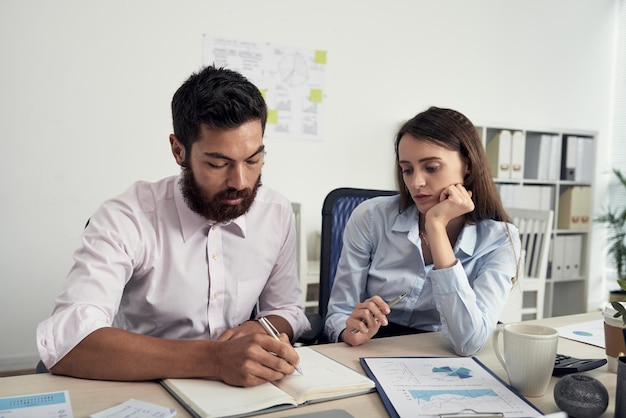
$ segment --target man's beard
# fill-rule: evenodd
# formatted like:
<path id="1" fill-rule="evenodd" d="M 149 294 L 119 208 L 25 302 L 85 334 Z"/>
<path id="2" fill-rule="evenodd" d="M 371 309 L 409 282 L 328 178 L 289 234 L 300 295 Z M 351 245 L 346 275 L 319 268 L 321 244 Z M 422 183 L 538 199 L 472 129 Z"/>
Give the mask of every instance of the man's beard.
<path id="1" fill-rule="evenodd" d="M 261 185 L 261 177 L 260 174 L 253 189 L 247 188 L 242 190 L 230 189 L 217 193 L 211 200 L 207 195 L 200 187 L 196 181 L 191 168 L 183 168 L 183 175 L 180 181 L 183 196 L 190 209 L 209 220 L 219 223 L 225 222 L 236 218 L 246 213 L 250 208 L 256 196 L 258 189 Z M 243 198 L 242 202 L 236 205 L 232 205 L 223 203 L 224 199 L 235 199 L 237 198 Z"/>

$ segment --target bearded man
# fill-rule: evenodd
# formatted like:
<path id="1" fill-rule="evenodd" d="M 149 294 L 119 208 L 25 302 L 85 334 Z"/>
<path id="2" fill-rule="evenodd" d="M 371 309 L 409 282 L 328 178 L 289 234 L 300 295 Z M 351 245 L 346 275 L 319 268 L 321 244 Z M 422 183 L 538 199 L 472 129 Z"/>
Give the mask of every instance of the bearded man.
<path id="1" fill-rule="evenodd" d="M 263 141 L 267 112 L 266 105 L 258 89 L 238 72 L 210 66 L 191 75 L 175 93 L 172 101 L 173 133 L 169 138 L 172 153 L 181 170 L 180 174 L 153 183 L 137 182 L 121 195 L 105 202 L 93 215 L 84 231 L 64 288 L 56 299 L 52 315 L 37 326 L 37 345 L 43 363 L 52 373 L 91 379 L 114 380 L 143 380 L 196 377 L 215 378 L 236 386 L 251 386 L 277 380 L 293 373 L 300 359 L 290 343 L 310 327 L 300 303 L 300 290 L 297 278 L 295 224 L 290 202 L 283 196 L 260 184 L 265 152 Z M 266 316 L 280 333 L 280 342 L 269 336 L 256 319 Z"/>

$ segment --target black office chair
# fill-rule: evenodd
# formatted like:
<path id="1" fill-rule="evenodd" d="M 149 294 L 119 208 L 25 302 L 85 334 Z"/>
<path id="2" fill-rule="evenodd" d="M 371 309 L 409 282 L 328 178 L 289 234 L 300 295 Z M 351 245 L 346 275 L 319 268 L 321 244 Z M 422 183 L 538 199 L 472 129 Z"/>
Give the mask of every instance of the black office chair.
<path id="1" fill-rule="evenodd" d="M 329 342 L 324 332 L 324 323 L 327 312 L 328 302 L 334 281 L 337 266 L 343 245 L 343 235 L 346 224 L 353 210 L 362 202 L 376 196 L 391 196 L 397 194 L 398 191 L 352 188 L 338 188 L 330 192 L 323 201 L 322 214 L 319 290 L 318 313 L 307 315 L 312 325 L 312 330 L 297 341 L 307 344 Z"/>
<path id="2" fill-rule="evenodd" d="M 49 373 L 49 371 L 41 360 L 40 359 L 36 366 L 35 373 L 39 374 L 40 373 Z"/>

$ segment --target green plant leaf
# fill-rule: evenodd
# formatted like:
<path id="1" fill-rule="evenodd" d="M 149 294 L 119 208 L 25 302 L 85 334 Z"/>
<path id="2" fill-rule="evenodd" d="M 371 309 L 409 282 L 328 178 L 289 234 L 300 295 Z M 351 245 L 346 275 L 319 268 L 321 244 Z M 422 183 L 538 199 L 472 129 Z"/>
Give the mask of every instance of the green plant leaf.
<path id="1" fill-rule="evenodd" d="M 621 288 L 626 291 L 626 275 L 626 207 L 616 208 L 608 207 L 604 213 L 594 219 L 594 221 L 603 224 L 607 227 L 608 233 L 606 243 L 606 247 L 610 262 L 616 269 L 618 278 L 623 280 L 618 282 Z M 619 181 L 618 185 L 624 186 L 620 193 L 624 192 L 626 188 L 626 176 L 618 169 L 613 168 L 613 173 Z"/>
<path id="2" fill-rule="evenodd" d="M 622 322 L 623 320 L 624 325 L 626 325 L 626 308 L 620 303 L 616 301 L 612 301 L 611 304 L 613 308 L 617 311 L 613 316 L 615 318 L 622 317 Z"/>

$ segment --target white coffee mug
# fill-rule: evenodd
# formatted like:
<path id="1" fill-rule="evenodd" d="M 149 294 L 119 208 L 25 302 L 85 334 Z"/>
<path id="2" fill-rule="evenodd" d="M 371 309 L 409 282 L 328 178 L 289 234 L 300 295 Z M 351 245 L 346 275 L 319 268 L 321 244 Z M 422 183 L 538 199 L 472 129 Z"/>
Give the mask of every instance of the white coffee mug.
<path id="1" fill-rule="evenodd" d="M 545 394 L 551 378 L 557 351 L 558 333 L 556 329 L 540 325 L 534 325 L 522 323 L 498 324 L 492 336 L 492 343 L 496 356 L 506 371 L 509 378 L 509 383 L 524 396 L 541 396 Z"/>

